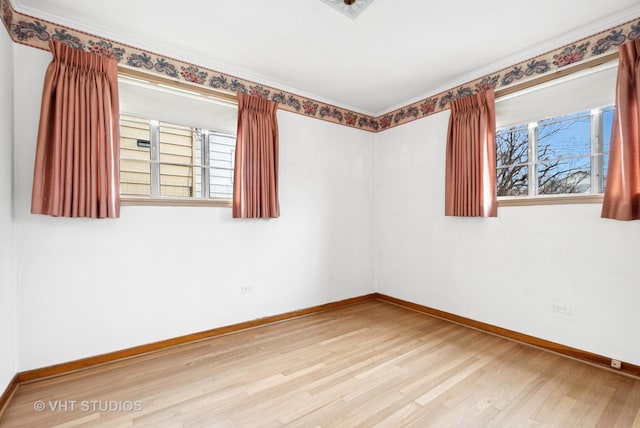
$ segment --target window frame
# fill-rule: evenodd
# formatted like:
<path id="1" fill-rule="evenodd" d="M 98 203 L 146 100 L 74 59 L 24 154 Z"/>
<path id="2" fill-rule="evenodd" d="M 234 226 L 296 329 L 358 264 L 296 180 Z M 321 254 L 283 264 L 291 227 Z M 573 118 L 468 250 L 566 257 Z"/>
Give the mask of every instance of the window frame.
<path id="1" fill-rule="evenodd" d="M 609 63 L 617 66 L 618 62 L 618 53 L 615 51 L 610 53 L 595 57 L 587 61 L 576 63 L 576 64 L 542 76 L 511 85 L 496 91 L 495 92 L 496 101 L 503 97 L 533 88 L 538 85 L 542 85 L 557 79 L 563 78 L 572 74 Z M 498 207 L 506 207 L 550 205 L 591 204 L 602 204 L 604 193 L 593 193 L 583 194 L 570 194 L 535 196 L 497 196 Z"/>
<path id="2" fill-rule="evenodd" d="M 215 168 L 211 165 L 210 150 L 210 135 L 217 135 L 236 138 L 235 135 L 210 129 L 189 127 L 195 143 L 194 133 L 200 133 L 198 140 L 201 147 L 200 163 L 192 163 L 188 164 L 161 160 L 161 124 L 183 126 L 178 124 L 172 124 L 126 113 L 121 116 L 142 121 L 148 121 L 149 127 L 149 159 L 139 159 L 120 156 L 120 160 L 144 163 L 149 166 L 149 195 L 139 195 L 120 194 L 121 204 L 126 205 L 198 206 L 216 206 L 231 207 L 232 201 L 232 195 L 228 198 L 210 197 L 211 170 Z M 202 191 L 202 196 L 161 196 L 162 177 L 161 170 L 162 165 L 185 167 L 201 170 L 202 180 L 200 184 Z M 194 190 L 198 184 L 194 180 L 192 186 Z"/>
<path id="3" fill-rule="evenodd" d="M 538 155 L 538 145 L 537 130 L 542 120 L 551 120 L 582 113 L 578 112 L 522 124 L 507 126 L 499 129 L 519 126 L 526 127 L 528 133 L 527 156 L 527 162 L 497 167 L 497 169 L 522 165 L 526 165 L 529 176 L 527 195 L 511 196 L 497 196 L 498 207 L 567 204 L 583 204 L 602 203 L 605 187 L 601 175 L 605 169 L 604 158 L 609 154 L 602 151 L 604 145 L 603 136 L 604 125 L 603 121 L 604 113 L 616 109 L 612 104 L 588 110 L 590 121 L 590 153 L 581 157 L 590 157 L 590 181 L 593 191 L 586 193 L 538 194 L 538 187 L 537 166 L 540 162 Z M 555 158 L 551 160 L 561 160 L 562 158 Z M 496 137 L 499 131 L 496 130 Z"/>
<path id="4" fill-rule="evenodd" d="M 118 75 L 127 78 L 140 81 L 147 84 L 171 88 L 189 95 L 194 95 L 218 100 L 224 103 L 237 104 L 237 95 L 207 88 L 197 85 L 147 73 L 124 66 L 118 65 Z M 160 196 L 159 188 L 150 190 L 151 195 L 126 195 L 120 194 L 120 201 L 122 206 L 189 206 L 193 207 L 200 206 L 232 208 L 232 195 L 229 199 L 223 198 L 198 197 Z M 172 164 L 165 162 L 160 162 L 159 142 L 159 135 L 157 135 L 157 146 L 154 150 L 153 140 L 155 132 L 150 132 L 150 155 L 149 164 L 152 169 L 155 161 L 156 169 L 161 164 Z M 131 116 L 143 119 L 153 120 L 153 118 L 146 118 L 134 112 L 121 112 L 121 115 Z M 233 136 L 225 132 L 207 128 L 207 132 L 213 132 L 228 136 Z M 209 148 L 208 134 L 206 144 L 202 142 L 208 152 Z M 182 166 L 201 167 L 195 163 Z M 211 167 L 207 167 L 207 177 Z M 207 188 L 206 193 L 208 197 L 210 189 Z M 203 157 L 209 163 L 210 159 L 204 157 L 204 150 Z M 149 170 L 152 177 L 155 171 Z M 118 152 L 119 160 L 123 159 Z M 159 174 L 157 185 L 160 185 Z M 157 152 L 152 154 L 152 149 Z M 150 187 L 154 185 L 152 180 Z M 192 127 L 193 131 L 197 128 Z"/>

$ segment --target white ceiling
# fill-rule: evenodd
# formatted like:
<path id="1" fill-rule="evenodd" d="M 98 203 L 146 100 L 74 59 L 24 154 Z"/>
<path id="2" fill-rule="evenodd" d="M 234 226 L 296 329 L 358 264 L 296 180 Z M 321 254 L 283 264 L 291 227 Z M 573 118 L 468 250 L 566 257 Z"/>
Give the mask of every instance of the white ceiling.
<path id="1" fill-rule="evenodd" d="M 376 0 L 355 20 L 346 17 L 319 0 L 139 0 L 88 1 L 84 0 L 11 0 L 16 9 L 27 14 L 182 60 L 372 115 L 377 115 L 572 42 L 628 20 L 640 17 L 639 0 L 611 0 L 604 2 L 577 0 L 542 0 L 523 2 L 500 0 L 438 0 Z"/>

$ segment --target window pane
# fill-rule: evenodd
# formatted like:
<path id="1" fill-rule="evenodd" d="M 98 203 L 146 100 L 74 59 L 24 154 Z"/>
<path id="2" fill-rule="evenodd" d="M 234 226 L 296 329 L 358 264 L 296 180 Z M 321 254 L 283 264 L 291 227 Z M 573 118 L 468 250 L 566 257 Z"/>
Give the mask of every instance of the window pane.
<path id="1" fill-rule="evenodd" d="M 603 155 L 603 173 L 601 189 L 602 189 L 603 193 L 606 187 L 606 184 L 608 172 L 608 168 L 609 156 L 610 155 L 607 154 Z"/>
<path id="2" fill-rule="evenodd" d="M 608 153 L 610 149 L 610 143 L 614 112 L 612 107 L 604 110 L 602 114 L 603 124 L 603 132 L 602 139 L 603 145 L 602 150 L 604 153 Z"/>
<path id="3" fill-rule="evenodd" d="M 544 162 L 540 162 L 537 166 L 538 190 L 538 194 L 542 195 L 574 193 L 584 193 L 589 192 L 591 187 L 590 178 L 590 174 L 591 166 L 590 157 L 584 157 L 575 159 L 561 160 L 555 160 Z"/>
<path id="4" fill-rule="evenodd" d="M 120 158 L 127 159 L 150 160 L 150 148 L 149 144 L 150 138 L 150 128 L 148 120 L 125 116 L 121 116 L 120 123 Z"/>
<path id="5" fill-rule="evenodd" d="M 149 161 L 145 160 L 121 159 L 120 164 L 120 183 L 121 187 L 120 192 L 122 195 L 137 196 L 150 196 L 151 194 L 150 178 L 151 178 Z"/>
<path id="6" fill-rule="evenodd" d="M 192 130 L 192 142 L 194 149 L 194 163 L 197 165 L 204 165 L 202 154 L 203 150 L 203 139 L 205 136 L 202 129 L 196 128 Z M 203 190 L 203 186 L 204 168 L 196 167 L 195 182 L 195 197 L 200 198 L 204 197 Z"/>
<path id="7" fill-rule="evenodd" d="M 192 129 L 189 127 L 161 122 L 159 126 L 160 132 L 160 161 L 165 162 L 181 164 L 192 164 L 194 157 Z"/>
<path id="8" fill-rule="evenodd" d="M 577 156 L 589 155 L 591 151 L 591 119 L 589 111 L 577 114 L 565 116 L 539 122 L 536 130 L 537 146 L 537 156 L 539 160 L 566 158 Z"/>
<path id="9" fill-rule="evenodd" d="M 159 125 L 160 143 L 160 196 L 185 197 L 189 197 L 193 196 L 194 188 L 194 183 L 196 179 L 194 169 L 191 165 L 194 159 L 193 138 L 192 128 L 188 127 L 162 122 Z"/>
<path id="10" fill-rule="evenodd" d="M 608 106 L 602 110 L 602 124 L 601 149 L 602 155 L 598 154 L 597 156 L 602 156 L 602 174 L 600 178 L 601 181 L 600 188 L 603 192 L 606 186 L 606 181 L 608 169 L 609 155 L 613 121 L 614 111 L 614 106 Z"/>
<path id="11" fill-rule="evenodd" d="M 231 199 L 233 195 L 233 171 L 229 170 L 213 169 L 213 167 L 210 171 L 211 182 L 210 187 L 210 197 L 215 198 L 220 198 Z"/>
<path id="12" fill-rule="evenodd" d="M 120 118 L 120 155 L 124 158 L 143 159 L 150 160 L 149 142 L 150 138 L 150 128 L 148 120 L 122 115 Z"/>
<path id="13" fill-rule="evenodd" d="M 233 175 L 235 156 L 235 137 L 223 134 L 215 133 L 209 134 L 209 154 L 211 170 L 210 171 L 210 197 L 215 198 L 231 198 L 233 193 Z"/>
<path id="14" fill-rule="evenodd" d="M 527 195 L 529 182 L 528 177 L 528 165 L 519 165 L 521 166 L 497 168 L 497 196 L 512 196 Z"/>
<path id="15" fill-rule="evenodd" d="M 190 166 L 160 164 L 160 196 L 189 197 L 193 196 L 193 183 L 195 182 L 194 169 Z"/>
<path id="16" fill-rule="evenodd" d="M 498 167 L 520 164 L 528 162 L 528 130 L 526 125 L 519 125 L 521 126 L 505 128 L 498 130 L 496 134 L 496 154 Z"/>
<path id="17" fill-rule="evenodd" d="M 132 196 L 150 196 L 151 192 L 150 181 L 150 150 L 149 146 L 150 134 L 149 120 L 123 115 L 120 116 L 120 172 L 121 194 Z"/>

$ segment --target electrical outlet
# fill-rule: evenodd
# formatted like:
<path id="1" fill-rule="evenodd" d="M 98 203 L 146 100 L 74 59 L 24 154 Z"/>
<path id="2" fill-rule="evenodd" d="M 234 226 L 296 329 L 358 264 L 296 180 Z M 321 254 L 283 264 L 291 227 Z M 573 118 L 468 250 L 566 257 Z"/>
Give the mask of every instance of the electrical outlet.
<path id="1" fill-rule="evenodd" d="M 620 360 L 612 359 L 611 362 L 611 367 L 615 369 L 621 369 L 622 364 Z"/>
<path id="2" fill-rule="evenodd" d="M 252 294 L 254 293 L 254 289 L 253 286 L 249 285 L 242 285 L 240 288 L 241 295 L 242 294 Z"/>
<path id="3" fill-rule="evenodd" d="M 553 312 L 567 315 L 571 315 L 572 314 L 572 310 L 571 305 L 563 303 L 554 303 L 553 302 L 552 307 Z"/>

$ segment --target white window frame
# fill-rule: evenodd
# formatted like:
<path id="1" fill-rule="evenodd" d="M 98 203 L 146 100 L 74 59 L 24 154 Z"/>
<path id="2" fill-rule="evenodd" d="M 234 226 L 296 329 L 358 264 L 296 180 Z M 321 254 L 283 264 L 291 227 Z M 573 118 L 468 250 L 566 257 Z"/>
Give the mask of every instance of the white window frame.
<path id="1" fill-rule="evenodd" d="M 538 148 L 537 133 L 538 121 L 515 125 L 515 127 L 526 125 L 528 133 L 527 162 L 510 165 L 504 165 L 498 168 L 526 165 L 529 179 L 527 195 L 509 196 L 498 196 L 498 206 L 539 205 L 577 203 L 597 203 L 602 201 L 604 189 L 602 177 L 604 173 L 604 157 L 609 154 L 603 152 L 603 113 L 607 111 L 613 111 L 614 106 L 604 106 L 589 110 L 590 124 L 590 179 L 591 191 L 583 193 L 546 194 L 538 195 L 538 181 L 537 166 L 540 162 L 538 158 Z M 514 127 L 510 126 L 496 130 L 496 136 L 500 130 Z"/>
<path id="2" fill-rule="evenodd" d="M 231 207 L 232 195 L 227 198 L 211 197 L 210 188 L 212 169 L 227 169 L 233 171 L 233 157 L 231 168 L 212 167 L 210 156 L 210 135 L 218 135 L 235 139 L 235 135 L 209 129 L 191 128 L 192 135 L 197 132 L 201 133 L 200 143 L 201 163 L 192 163 L 188 164 L 163 161 L 160 158 L 160 121 L 127 114 L 126 116 L 149 122 L 149 160 L 144 160 L 119 156 L 120 160 L 131 161 L 148 164 L 150 173 L 150 195 L 136 195 L 120 194 L 121 202 L 125 205 L 168 205 L 172 206 L 183 205 L 206 205 Z M 191 197 L 161 196 L 161 165 L 169 165 L 199 169 L 202 177 L 201 188 L 202 196 L 196 196 L 196 181 L 192 185 L 194 190 Z M 231 153 L 236 153 L 234 148 Z"/>
<path id="3" fill-rule="evenodd" d="M 158 118 L 150 118 L 133 111 L 122 111 L 122 115 L 151 121 L 149 140 L 150 144 L 150 156 L 149 160 L 150 170 L 150 195 L 120 195 L 121 205 L 158 206 L 205 206 L 232 207 L 232 196 L 228 198 L 209 197 L 211 190 L 207 184 L 211 182 L 210 177 L 211 169 L 209 153 L 209 135 L 213 133 L 235 138 L 235 135 L 209 127 L 208 129 L 184 124 L 194 131 L 198 129 L 205 131 L 207 135 L 201 139 L 202 164 L 196 164 L 194 159 L 188 164 L 166 162 L 160 160 L 160 143 L 159 122 Z M 141 71 L 125 68 L 120 68 L 119 76 L 130 81 L 140 82 L 142 86 L 155 86 L 161 91 L 171 91 L 175 94 L 211 103 L 229 106 L 237 106 L 237 99 L 235 95 L 228 94 L 194 85 L 140 72 Z M 196 194 L 196 182 L 193 183 L 193 192 L 191 197 L 166 196 L 160 196 L 160 165 L 168 165 L 189 166 L 193 168 L 201 168 L 203 179 L 201 184 L 203 195 L 199 197 Z M 175 125 L 183 126 L 180 120 L 172 121 Z M 120 156 L 120 161 L 128 158 Z M 141 159 L 131 159 L 140 162 Z"/>
<path id="4" fill-rule="evenodd" d="M 599 58 L 562 71 L 551 77 L 545 76 L 507 88 L 496 91 L 497 121 L 498 129 L 523 125 L 552 117 L 561 117 L 576 112 L 584 111 L 614 104 L 615 78 L 617 67 L 617 53 Z M 531 189 L 537 179 L 537 173 L 534 182 L 529 180 L 530 189 L 527 195 L 511 196 L 498 196 L 498 207 L 516 206 L 597 203 L 602 203 L 604 193 L 579 193 L 535 196 Z M 604 166 L 602 160 L 605 156 L 594 158 L 594 153 L 599 153 L 603 142 L 600 138 L 593 138 L 595 134 L 602 135 L 602 120 L 592 121 L 591 155 L 591 183 L 599 183 L 601 178 L 596 176 Z M 533 154 L 530 150 L 526 163 L 530 174 L 534 169 Z M 533 105 L 529 103 L 529 99 L 533 99 Z M 552 93 L 561 95 L 547 96 Z M 529 142 L 533 141 L 530 134 Z M 578 95 L 573 100 L 573 94 Z M 552 100 L 561 101 L 557 103 Z"/>

